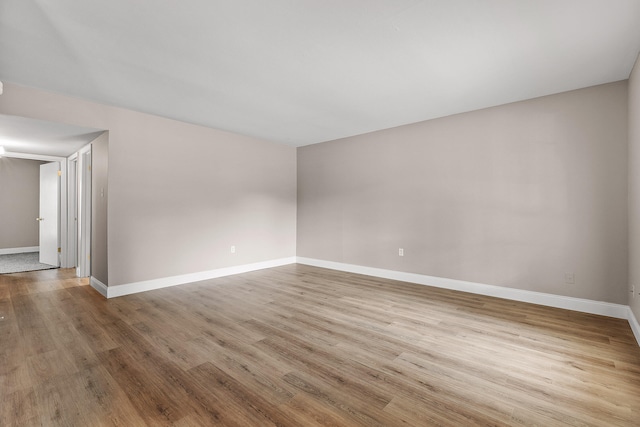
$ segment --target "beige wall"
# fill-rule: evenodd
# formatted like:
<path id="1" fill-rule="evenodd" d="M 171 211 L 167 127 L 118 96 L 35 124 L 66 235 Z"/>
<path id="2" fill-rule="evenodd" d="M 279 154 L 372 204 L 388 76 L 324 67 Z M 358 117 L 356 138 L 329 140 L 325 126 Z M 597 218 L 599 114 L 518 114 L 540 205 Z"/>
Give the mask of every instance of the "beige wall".
<path id="1" fill-rule="evenodd" d="M 6 83 L 0 100 L 0 113 L 109 130 L 108 167 L 108 285 L 116 285 L 286 257 L 295 256 L 296 192 L 296 153 L 294 148 L 257 139 L 189 124 Z M 230 245 L 236 245 L 237 254 L 230 254 Z"/>
<path id="2" fill-rule="evenodd" d="M 298 256 L 320 259 L 625 304 L 627 300 L 627 82 L 619 82 L 414 124 L 298 149 Z M 576 284 L 565 284 L 564 272 L 574 272 Z M 398 257 L 399 247 L 404 248 L 405 257 Z"/>
<path id="3" fill-rule="evenodd" d="M 39 215 L 39 174 L 41 161 L 19 159 L 3 157 L 0 160 L 0 249 L 31 247 L 39 246 L 39 225 L 35 220 Z"/>
<path id="4" fill-rule="evenodd" d="M 91 194 L 92 198 L 91 223 L 92 232 L 91 233 L 91 275 L 104 284 L 108 284 L 108 180 L 108 157 L 109 139 L 108 132 L 105 132 L 92 142 L 91 160 L 92 184 Z"/>
<path id="5" fill-rule="evenodd" d="M 627 303 L 627 88 L 630 94 L 629 107 L 633 109 L 637 83 L 620 82 L 444 118 L 298 149 L 297 255 L 302 256 L 620 303 Z M 286 146 L 6 83 L 0 102 L 0 113 L 110 130 L 107 143 L 96 145 L 105 172 L 95 183 L 94 198 L 104 185 L 107 210 L 96 222 L 106 224 L 107 246 L 93 247 L 96 278 L 108 284 L 121 284 L 296 255 L 296 150 Z M 564 284 L 564 272 L 575 271 L 576 285 Z M 397 256 L 399 246 L 405 249 L 405 257 Z M 238 247 L 236 255 L 229 252 L 230 245 Z M 633 136 L 633 118 L 628 125 Z"/>
<path id="6" fill-rule="evenodd" d="M 635 285 L 635 295 L 629 294 L 628 302 L 636 318 L 640 321 L 640 196 L 640 58 L 633 69 L 629 81 L 628 102 L 628 116 L 629 120 L 628 127 L 629 155 L 629 267 L 629 285 Z"/>

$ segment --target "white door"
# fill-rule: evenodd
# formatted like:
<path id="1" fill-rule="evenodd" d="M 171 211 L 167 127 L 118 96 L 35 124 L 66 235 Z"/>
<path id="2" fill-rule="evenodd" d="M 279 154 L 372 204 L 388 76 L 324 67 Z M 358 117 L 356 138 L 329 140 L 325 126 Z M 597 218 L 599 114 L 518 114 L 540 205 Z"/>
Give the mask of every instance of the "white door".
<path id="1" fill-rule="evenodd" d="M 59 161 L 40 165 L 40 192 L 39 219 L 39 244 L 40 248 L 39 259 L 41 263 L 47 264 L 55 266 L 59 266 L 58 244 L 59 240 L 58 234 L 59 222 L 60 179 L 59 174 L 60 166 Z"/>

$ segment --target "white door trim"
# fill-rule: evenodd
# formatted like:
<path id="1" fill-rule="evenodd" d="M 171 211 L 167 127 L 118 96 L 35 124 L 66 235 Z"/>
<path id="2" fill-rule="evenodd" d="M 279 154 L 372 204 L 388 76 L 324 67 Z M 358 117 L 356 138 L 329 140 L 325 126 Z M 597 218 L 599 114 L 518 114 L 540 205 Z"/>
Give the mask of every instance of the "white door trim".
<path id="1" fill-rule="evenodd" d="M 92 146 L 89 144 L 78 151 L 78 164 L 77 168 L 78 186 L 77 192 L 78 220 L 78 258 L 77 273 L 78 277 L 89 277 L 91 274 L 91 262 L 90 258 L 91 252 L 91 209 L 92 205 L 91 194 L 91 164 Z"/>
<path id="2" fill-rule="evenodd" d="M 66 258 L 67 260 L 67 268 L 77 267 L 77 183 L 77 154 L 69 157 L 67 161 L 68 178 L 66 183 L 67 187 L 68 203 L 68 214 L 66 219 L 68 232 L 67 241 L 68 241 Z M 64 216 L 62 220 L 64 223 Z"/>

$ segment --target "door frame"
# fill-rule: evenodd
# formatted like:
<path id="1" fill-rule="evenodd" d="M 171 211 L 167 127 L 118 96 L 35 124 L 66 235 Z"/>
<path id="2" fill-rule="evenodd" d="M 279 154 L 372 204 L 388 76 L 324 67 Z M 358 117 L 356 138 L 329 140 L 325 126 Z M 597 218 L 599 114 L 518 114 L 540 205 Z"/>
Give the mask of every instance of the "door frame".
<path id="1" fill-rule="evenodd" d="M 11 152 L 6 152 L 2 157 L 7 157 L 30 160 L 34 160 L 50 162 L 59 162 L 61 173 L 60 198 L 60 220 L 58 226 L 58 233 L 61 251 L 60 254 L 60 268 L 69 268 L 68 247 L 69 247 L 68 216 L 68 206 L 67 189 L 68 185 L 67 172 L 67 158 L 63 157 Z"/>
<path id="2" fill-rule="evenodd" d="M 67 248 L 67 252 L 68 268 L 78 267 L 78 198 L 77 191 L 78 185 L 77 170 L 78 164 L 77 153 L 74 154 L 68 158 L 68 178 L 66 183 L 68 195 L 68 215 L 66 219 L 67 221 L 68 239 L 69 244 Z"/>
<path id="3" fill-rule="evenodd" d="M 78 277 L 91 277 L 91 236 L 92 182 L 92 173 L 91 169 L 92 153 L 92 145 L 88 144 L 80 149 L 77 153 L 77 167 L 76 171 L 77 181 L 77 241 L 77 256 L 76 273 Z"/>

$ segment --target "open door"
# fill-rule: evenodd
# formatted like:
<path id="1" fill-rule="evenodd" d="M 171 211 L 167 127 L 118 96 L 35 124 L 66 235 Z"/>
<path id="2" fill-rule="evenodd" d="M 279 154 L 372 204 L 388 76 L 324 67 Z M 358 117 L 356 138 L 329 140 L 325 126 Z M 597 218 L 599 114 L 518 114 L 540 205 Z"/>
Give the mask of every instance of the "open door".
<path id="1" fill-rule="evenodd" d="M 39 258 L 39 262 L 59 267 L 59 254 L 58 250 L 59 246 L 60 188 L 60 175 L 59 177 L 60 165 L 59 161 L 40 165 L 40 193 L 39 220 L 39 248 L 40 246 Z"/>

